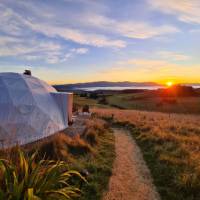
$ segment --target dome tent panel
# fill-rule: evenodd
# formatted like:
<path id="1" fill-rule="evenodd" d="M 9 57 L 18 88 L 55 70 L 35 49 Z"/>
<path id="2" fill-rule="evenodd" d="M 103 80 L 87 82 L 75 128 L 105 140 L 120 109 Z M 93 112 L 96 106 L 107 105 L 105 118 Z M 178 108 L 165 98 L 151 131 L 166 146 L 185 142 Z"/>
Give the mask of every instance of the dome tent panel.
<path id="1" fill-rule="evenodd" d="M 0 84 L 2 89 L 3 87 L 9 94 L 10 100 L 16 105 L 25 103 L 23 101 L 24 98 L 25 100 L 25 102 L 29 105 L 34 103 L 33 98 L 30 94 L 31 94 L 26 83 L 23 79 L 19 79 L 19 77 L 13 74 L 12 75 L 11 77 L 7 76 L 0 76 L 0 78 L 2 81 Z"/>
<path id="2" fill-rule="evenodd" d="M 0 142 L 5 141 L 6 147 L 11 146 L 17 143 L 20 144 L 24 144 L 35 141 L 44 137 L 46 137 L 66 128 L 68 123 L 64 122 L 63 111 L 55 100 L 51 93 L 53 92 L 58 94 L 54 88 L 43 81 L 42 81 L 37 78 L 28 75 L 24 75 L 16 73 L 0 73 L 0 115 Z"/>
<path id="3" fill-rule="evenodd" d="M 31 126 L 27 124 L 25 127 L 24 123 L 18 123 L 17 125 L 13 123 L 9 123 L 11 124 L 4 124 L 4 127 L 8 126 L 9 128 L 6 129 L 5 127 L 4 131 L 8 134 L 5 136 L 3 138 L 1 133 L 0 138 L 1 140 L 3 145 L 6 147 L 17 145 L 17 144 L 22 145 L 27 143 L 27 141 L 29 142 L 34 141 L 34 140 L 36 133 L 37 130 L 35 129 Z"/>
<path id="4" fill-rule="evenodd" d="M 40 94 L 42 95 L 38 95 L 34 97 L 34 98 L 36 102 L 37 106 L 41 111 L 42 112 L 48 115 L 50 119 L 54 120 L 55 122 L 59 123 L 63 122 L 62 113 L 59 109 L 58 106 L 50 94 Z"/>
<path id="5" fill-rule="evenodd" d="M 68 122 L 67 117 L 68 117 L 67 114 L 67 94 L 65 93 L 59 93 L 55 92 L 57 93 L 51 93 L 51 94 L 59 107 L 60 112 L 62 113 L 63 121 L 63 122 L 66 126 Z"/>
<path id="6" fill-rule="evenodd" d="M 13 103 L 13 105 L 18 105 L 22 104 L 31 105 L 35 104 L 34 98 L 33 98 L 31 93 L 27 91 L 27 88 L 26 90 L 16 89 L 9 89 L 9 93 Z"/>
<path id="7" fill-rule="evenodd" d="M 2 145 L 5 147 L 16 145 L 17 137 L 18 130 L 18 126 L 16 126 L 16 125 L 12 123 L 2 122 L 0 125 L 0 132 L 1 130 L 0 138 Z M 2 134 L 5 133 L 6 133 L 6 135 Z"/>
<path id="8" fill-rule="evenodd" d="M 7 88 L 7 87 L 4 82 L 1 76 L 0 77 L 0 93 L 1 91 L 0 99 L 0 103 L 12 103 L 12 99 Z"/>
<path id="9" fill-rule="evenodd" d="M 12 103 L 12 99 L 11 99 L 7 89 L 5 87 L 1 87 L 1 79 L 0 82 L 0 92 L 1 90 L 0 94 L 1 92 L 0 99 L 0 104 L 5 104 Z"/>
<path id="10" fill-rule="evenodd" d="M 0 103 L 0 125 L 3 121 L 3 123 L 7 122 L 5 123 L 10 123 L 10 122 L 14 123 L 18 121 L 19 119 L 19 113 L 16 107 L 12 105 L 14 104 L 10 103 Z M 5 128 L 7 128 L 6 126 Z"/>
<path id="11" fill-rule="evenodd" d="M 42 90 L 48 92 L 48 93 L 53 92 L 58 92 L 54 89 L 56 88 L 54 88 L 43 81 L 36 78 L 32 76 L 24 75 L 24 79 L 29 87 L 32 89 L 30 90 Z"/>
<path id="12" fill-rule="evenodd" d="M 45 82 L 43 80 L 39 80 L 41 85 L 45 88 L 44 89 L 50 93 L 53 92 L 57 92 L 57 90 L 53 87 L 49 85 Z"/>
<path id="13" fill-rule="evenodd" d="M 36 140 L 37 138 L 36 136 L 40 134 L 36 132 L 38 131 L 33 126 L 28 124 L 25 126 L 24 127 L 24 123 L 20 123 L 22 124 L 18 124 L 18 128 L 16 138 L 15 144 L 23 145 L 24 144 L 29 143 Z"/>
<path id="14" fill-rule="evenodd" d="M 10 89 L 14 89 L 19 88 L 21 90 L 27 90 L 27 87 L 29 86 L 27 86 L 25 81 L 23 79 L 19 79 L 19 77 L 15 76 L 10 76 L 12 77 L 6 76 L 7 77 L 3 76 L 1 77 L 4 83 L 4 85 Z"/>
<path id="15" fill-rule="evenodd" d="M 36 107 L 32 113 L 29 117 L 28 121 L 29 125 L 34 127 L 37 126 L 37 131 L 38 129 L 39 135 L 36 137 L 44 136 L 45 138 L 48 134 L 52 134 L 54 133 L 58 130 L 62 130 L 66 128 L 62 120 L 59 124 L 56 120 L 52 120 L 49 116 L 49 115 L 43 112 L 40 108 Z M 50 130 L 49 128 L 49 122 L 52 125 Z M 42 136 L 41 134 L 42 132 Z"/>
<path id="16" fill-rule="evenodd" d="M 21 95 L 15 95 L 18 96 L 17 101 L 14 97 L 13 99 L 13 101 L 12 99 L 14 105 L 23 105 L 36 106 L 36 103 L 32 95 L 32 93 L 28 92 L 19 91 L 19 94 Z"/>
<path id="17" fill-rule="evenodd" d="M 32 77 L 25 75 L 25 81 L 26 81 L 32 95 L 34 100 L 39 108 L 40 108 L 42 112 L 46 113 L 50 118 L 58 122 L 59 123 L 63 120 L 62 117 L 61 112 L 58 107 L 58 106 L 52 97 L 50 93 L 51 91 L 56 92 L 56 90 L 52 87 L 40 80 L 34 77 Z"/>

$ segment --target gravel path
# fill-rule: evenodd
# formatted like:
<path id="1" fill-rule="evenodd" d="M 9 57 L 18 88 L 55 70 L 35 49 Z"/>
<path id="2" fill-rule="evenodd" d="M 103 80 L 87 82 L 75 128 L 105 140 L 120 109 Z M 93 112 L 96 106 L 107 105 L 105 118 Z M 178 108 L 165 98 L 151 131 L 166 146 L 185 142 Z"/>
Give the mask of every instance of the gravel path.
<path id="1" fill-rule="evenodd" d="M 161 200 L 153 184 L 152 183 L 152 179 L 149 171 L 144 161 L 141 153 L 139 148 L 128 132 L 122 129 L 114 129 L 115 136 L 115 140 L 116 158 L 114 162 L 113 170 L 113 174 L 110 179 L 108 192 L 104 195 L 103 200 Z"/>

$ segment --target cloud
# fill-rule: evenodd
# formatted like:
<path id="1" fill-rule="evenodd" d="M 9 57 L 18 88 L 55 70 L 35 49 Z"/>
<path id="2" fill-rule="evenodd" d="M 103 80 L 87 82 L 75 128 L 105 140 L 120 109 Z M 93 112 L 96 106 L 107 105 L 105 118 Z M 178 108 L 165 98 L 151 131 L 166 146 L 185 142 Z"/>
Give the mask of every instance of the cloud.
<path id="1" fill-rule="evenodd" d="M 0 14 L 1 30 L 8 34 L 14 35 L 17 36 L 22 36 L 31 35 L 35 32 L 37 33 L 41 33 L 48 37 L 53 38 L 59 37 L 65 39 L 65 40 L 69 40 L 79 44 L 88 45 L 99 47 L 103 47 L 122 48 L 126 46 L 126 42 L 122 40 L 118 40 L 112 39 L 104 35 L 100 34 L 84 32 L 77 29 L 71 28 L 65 25 L 59 26 L 60 25 L 50 24 L 51 20 L 47 22 L 40 22 L 38 19 L 36 20 L 33 15 L 30 19 L 26 19 L 18 13 L 13 10 L 13 9 L 5 7 L 3 4 L 0 4 Z M 41 15 L 41 21 L 45 21 L 43 20 L 44 16 L 45 15 Z M 56 20 L 57 19 L 52 19 L 52 20 Z"/>
<path id="2" fill-rule="evenodd" d="M 56 64 L 65 62 L 74 57 L 77 55 L 80 55 L 88 53 L 89 50 L 85 48 L 73 48 L 68 50 L 67 53 L 62 52 L 62 51 L 55 52 L 49 51 L 51 52 L 43 52 L 42 54 L 30 55 L 24 55 L 21 57 L 27 60 L 43 60 L 43 58 L 46 62 L 47 63 L 52 64 Z"/>
<path id="3" fill-rule="evenodd" d="M 199 34 L 200 33 L 200 29 L 193 29 L 189 31 L 190 33 L 195 34 Z"/>
<path id="4" fill-rule="evenodd" d="M 74 57 L 75 55 L 79 55 L 88 53 L 89 49 L 85 48 L 72 48 L 74 49 L 69 49 L 71 50 L 67 53 L 66 53 L 64 57 L 61 61 L 62 62 L 66 61 L 70 58 Z"/>
<path id="5" fill-rule="evenodd" d="M 2 36 L 1 34 L 0 39 L 0 45 L 5 45 L 9 43 L 13 42 L 17 43 L 15 42 L 21 42 L 21 40 L 17 38 L 8 36 Z"/>
<path id="6" fill-rule="evenodd" d="M 148 0 L 148 1 L 152 8 L 158 10 L 167 14 L 171 14 L 175 16 L 181 21 L 189 23 L 195 23 L 199 24 L 200 22 L 200 1 L 198 0 L 169 0 L 165 1 L 161 0 Z"/>
<path id="7" fill-rule="evenodd" d="M 161 26 L 157 27 L 144 23 L 131 22 L 129 23 L 125 23 L 117 26 L 119 32 L 123 35 L 130 38 L 146 39 L 162 35 L 166 35 L 179 32 L 179 31 L 176 27 L 168 25 Z"/>
<path id="8" fill-rule="evenodd" d="M 60 37 L 66 40 L 70 40 L 77 43 L 81 44 L 94 46 L 99 47 L 111 47 L 122 48 L 126 46 L 126 42 L 121 40 L 113 40 L 103 35 L 90 33 L 85 33 L 76 29 L 69 28 L 65 27 L 52 26 L 50 25 L 37 23 L 37 24 L 29 22 L 26 24 L 33 30 L 43 34 L 49 37 Z"/>
<path id="9" fill-rule="evenodd" d="M 0 34 L 0 57 L 11 57 L 9 56 L 15 57 L 22 60 L 34 61 L 41 60 L 39 61 L 44 61 L 47 63 L 52 64 L 64 62 L 73 57 L 77 55 L 85 54 L 89 52 L 89 48 L 78 48 L 64 49 L 60 44 L 53 42 L 49 41 L 33 40 L 22 41 L 24 40 L 15 37 L 7 36 L 1 36 Z"/>
<path id="10" fill-rule="evenodd" d="M 117 34 L 118 34 L 123 37 L 139 39 L 146 39 L 158 36 L 171 34 L 174 33 L 180 32 L 181 31 L 177 28 L 171 25 L 154 26 L 149 23 L 141 21 L 133 21 L 135 20 L 129 21 L 123 21 L 119 20 L 117 21 L 101 15 L 93 14 L 91 15 L 86 16 L 82 19 L 88 24 L 97 28 Z"/>
<path id="11" fill-rule="evenodd" d="M 170 34 L 180 32 L 177 28 L 171 25 L 154 26 L 146 22 L 138 21 L 125 21 L 108 18 L 102 10 L 107 10 L 103 7 L 104 9 L 101 8 L 101 4 L 94 3 L 90 4 L 89 1 L 84 2 L 87 6 L 86 11 L 90 9 L 90 12 L 83 12 L 80 14 L 75 11 L 73 13 L 66 15 L 66 11 L 64 12 L 60 11 L 60 13 L 55 9 L 54 11 L 55 15 L 47 15 L 42 12 L 38 12 L 34 5 L 26 2 L 27 1 L 21 1 L 20 4 L 24 6 L 32 15 L 28 18 L 22 15 L 22 14 L 11 8 L 0 3 L 0 21 L 2 25 L 2 31 L 9 34 L 17 36 L 29 36 L 35 33 L 39 33 L 44 35 L 50 38 L 62 38 L 67 41 L 71 41 L 83 45 L 88 45 L 98 47 L 123 48 L 127 46 L 125 39 L 126 38 L 146 39 L 158 36 Z M 124 39 L 114 39 L 119 37 Z M 65 21 L 66 17 L 70 20 Z M 52 7 L 47 7 L 51 10 L 52 10 Z M 83 1 L 79 1 L 83 4 Z M 66 2 L 72 2 L 71 0 Z"/>
<path id="12" fill-rule="evenodd" d="M 169 60 L 180 61 L 185 61 L 190 59 L 190 56 L 180 53 L 168 51 L 160 51 L 155 53 L 161 58 Z"/>
<path id="13" fill-rule="evenodd" d="M 156 27 L 144 22 L 135 22 L 133 21 L 129 22 L 117 21 L 101 16 L 97 16 L 101 18 L 101 22 L 95 19 L 95 15 L 90 17 L 90 19 L 94 17 L 92 24 L 89 19 L 89 24 L 93 26 L 110 34 L 115 34 L 113 35 L 129 38 L 146 39 L 162 35 L 166 35 L 179 32 L 181 31 L 177 28 L 170 25 L 165 25 Z M 28 26 L 35 31 L 40 32 L 50 37 L 55 37 L 57 36 L 69 40 L 73 41 L 80 44 L 90 45 L 100 47 L 112 47 L 121 48 L 126 47 L 126 42 L 123 40 L 117 40 L 111 39 L 104 35 L 100 34 L 89 33 L 75 29 L 64 27 L 58 27 L 45 24 L 37 24 L 28 22 Z M 87 23 L 87 19 L 85 22 Z"/>
<path id="14" fill-rule="evenodd" d="M 0 43 L 0 57 L 14 57 L 20 60 L 37 61 L 43 61 L 50 64 L 53 64 L 67 61 L 68 59 L 78 55 L 87 53 L 90 50 L 87 48 L 70 48 L 62 43 L 54 42 L 54 40 L 47 38 L 43 38 L 37 37 L 32 28 L 32 24 L 30 19 L 26 19 L 12 9 L 7 7 L 0 3 L 0 20 L 1 24 Z M 69 30 L 68 31 L 69 35 L 74 33 Z M 42 30 L 46 28 L 50 30 L 46 27 L 44 25 Z M 65 31 L 63 28 L 61 31 Z M 75 38 L 78 35 L 74 35 Z M 37 25 L 40 23 L 36 23 Z M 53 30 L 52 31 L 54 34 Z"/>
<path id="15" fill-rule="evenodd" d="M 77 53 L 78 54 L 84 54 L 88 52 L 88 49 L 86 48 L 79 48 L 75 49 L 75 48 L 70 51 Z"/>
<path id="16" fill-rule="evenodd" d="M 66 52 L 68 53 L 61 52 L 63 51 L 55 52 L 47 52 L 43 54 L 45 55 L 37 55 L 32 57 L 32 58 L 27 55 L 23 57 L 30 60 L 31 59 L 45 59 L 46 62 L 50 64 L 54 64 L 61 63 L 65 62 L 74 57 L 77 55 L 81 55 L 85 54 L 89 52 L 89 49 L 85 48 L 72 48 L 74 49 L 70 49 Z"/>
<path id="17" fill-rule="evenodd" d="M 61 50 L 61 46 L 59 44 L 49 41 L 45 41 L 30 39 L 25 41 L 22 39 L 16 37 L 8 36 L 4 36 L 0 35 L 0 55 L 1 57 L 6 56 L 19 56 L 24 54 L 35 53 L 40 53 L 45 52 L 49 53 L 50 52 L 54 53 L 54 54 L 59 52 Z"/>

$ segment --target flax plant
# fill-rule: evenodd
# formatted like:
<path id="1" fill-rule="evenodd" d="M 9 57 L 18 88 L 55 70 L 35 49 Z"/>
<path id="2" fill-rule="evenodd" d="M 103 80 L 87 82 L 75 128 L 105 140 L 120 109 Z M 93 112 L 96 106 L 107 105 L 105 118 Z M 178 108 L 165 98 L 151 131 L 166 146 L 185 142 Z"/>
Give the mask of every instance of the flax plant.
<path id="1" fill-rule="evenodd" d="M 81 193 L 80 189 L 74 185 L 72 179 L 76 177 L 86 181 L 77 171 L 69 170 L 65 162 L 59 161 L 45 160 L 41 160 L 38 162 L 36 162 L 36 152 L 29 157 L 27 156 L 19 149 L 17 155 L 17 160 L 13 161 L 12 159 L 7 160 L 5 159 L 0 159 L 0 200 L 5 200 L 3 199 L 12 200 L 43 200 L 70 199 L 74 197 L 79 196 Z"/>

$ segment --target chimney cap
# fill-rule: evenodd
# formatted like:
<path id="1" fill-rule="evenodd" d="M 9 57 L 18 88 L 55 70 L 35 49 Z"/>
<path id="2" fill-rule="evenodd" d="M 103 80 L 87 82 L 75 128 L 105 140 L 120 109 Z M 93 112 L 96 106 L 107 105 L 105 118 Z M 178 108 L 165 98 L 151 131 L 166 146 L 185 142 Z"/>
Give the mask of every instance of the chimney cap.
<path id="1" fill-rule="evenodd" d="M 24 70 L 24 73 L 22 74 L 27 75 L 31 76 L 31 70 Z"/>

